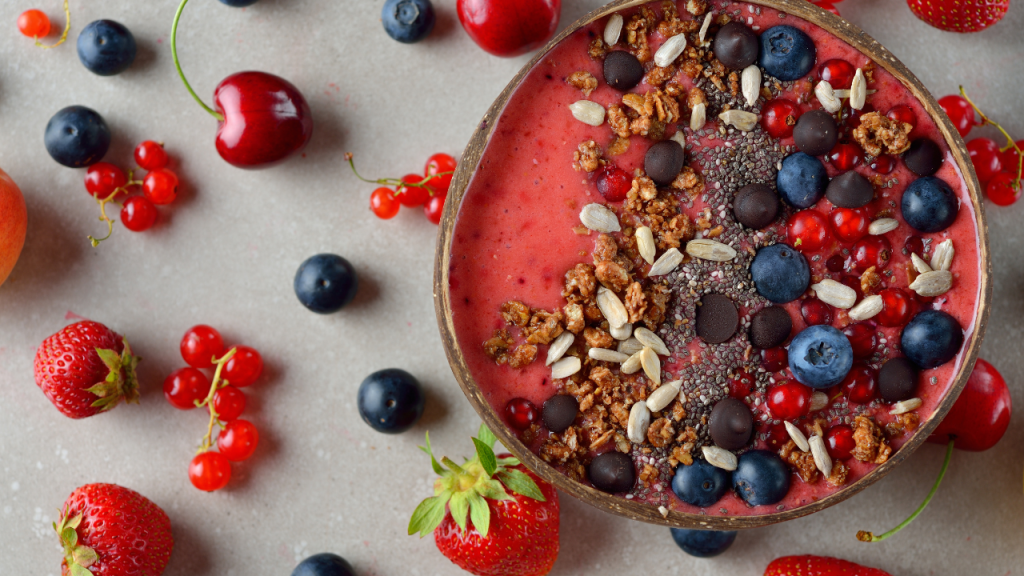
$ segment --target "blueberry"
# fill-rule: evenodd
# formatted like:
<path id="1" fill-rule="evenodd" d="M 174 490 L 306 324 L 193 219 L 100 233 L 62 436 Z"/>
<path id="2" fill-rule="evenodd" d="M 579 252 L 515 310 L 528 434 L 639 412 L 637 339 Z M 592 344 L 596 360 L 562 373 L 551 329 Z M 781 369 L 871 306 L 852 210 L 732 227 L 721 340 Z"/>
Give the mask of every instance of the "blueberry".
<path id="1" fill-rule="evenodd" d="M 290 576 L 355 576 L 355 572 L 351 565 L 344 559 L 334 554 L 328 553 L 321 553 L 309 557 L 303 560 L 292 572 Z"/>
<path id="2" fill-rule="evenodd" d="M 901 212 L 904 219 L 910 226 L 919 231 L 927 233 L 939 232 L 949 227 L 957 217 L 959 206 L 959 201 L 950 186 L 944 181 L 935 177 L 929 176 L 917 179 L 908 186 L 903 195 L 901 203 Z"/>
<path id="3" fill-rule="evenodd" d="M 900 345 L 903 352 L 910 360 L 923 369 L 935 368 L 954 358 L 959 351 L 964 341 L 963 331 L 957 320 L 947 313 L 939 310 L 924 310 L 915 316 L 902 331 Z"/>
<path id="4" fill-rule="evenodd" d="M 345 259 L 335 254 L 319 254 L 309 258 L 301 264 L 294 279 L 294 290 L 300 302 L 311 311 L 322 314 L 328 314 L 338 311 L 352 301 L 358 289 L 358 280 L 355 268 Z"/>
<path id="5" fill-rule="evenodd" d="M 761 248 L 757 253 L 750 267 L 750 271 L 758 293 L 772 302 L 780 304 L 796 300 L 807 290 L 810 282 L 810 272 L 808 263 L 802 254 L 784 243 Z"/>
<path id="6" fill-rule="evenodd" d="M 235 7 L 246 7 L 254 4 L 259 0 L 219 0 L 224 4 L 228 6 Z"/>
<path id="7" fill-rule="evenodd" d="M 423 389 L 415 377 L 401 369 L 386 369 L 371 374 L 361 384 L 358 393 L 358 408 L 361 416 L 366 423 L 379 432 L 394 434 L 404 432 L 413 426 L 423 414 L 425 401 Z"/>
<path id="8" fill-rule="evenodd" d="M 733 487 L 744 501 L 751 506 L 769 505 L 774 504 L 782 500 L 788 492 L 790 483 L 790 468 L 775 453 L 765 450 L 753 450 L 739 456 L 737 468 L 733 473 Z"/>
<path id="9" fill-rule="evenodd" d="M 790 81 L 799 79 L 808 74 L 813 67 L 816 59 L 816 48 L 810 37 L 802 31 L 794 27 L 786 25 L 780 25 L 771 28 L 761 34 L 760 39 L 759 65 L 769 74 L 782 81 Z"/>
<path id="10" fill-rule="evenodd" d="M 803 152 L 797 152 L 782 160 L 782 168 L 777 175 L 777 187 L 780 197 L 787 203 L 797 208 L 803 209 L 811 207 L 824 196 L 829 182 L 825 167 L 820 160 Z"/>
<path id="11" fill-rule="evenodd" d="M 703 460 L 695 460 L 690 466 L 680 465 L 677 469 L 671 484 L 673 492 L 685 503 L 702 508 L 707 508 L 718 502 L 724 495 L 729 488 L 730 480 L 728 472 L 720 468 L 714 466 Z"/>
<path id="12" fill-rule="evenodd" d="M 678 546 L 689 555 L 700 558 L 709 558 L 717 556 L 723 553 L 732 545 L 736 538 L 737 532 L 733 531 L 689 530 L 690 529 L 671 528 L 672 536 Z"/>
<path id="13" fill-rule="evenodd" d="M 853 360 L 852 346 L 846 336 L 840 330 L 828 325 L 817 325 L 806 328 L 795 336 L 791 342 L 788 355 L 790 368 L 798 381 L 814 389 L 825 389 L 840 383 L 846 376 L 852 366 Z"/>
<path id="14" fill-rule="evenodd" d="M 53 159 L 64 166 L 75 168 L 86 167 L 102 160 L 110 145 L 111 133 L 104 119 L 92 109 L 82 106 L 69 106 L 56 113 L 47 124 L 44 139 L 45 147 Z"/>
<path id="15" fill-rule="evenodd" d="M 77 50 L 80 61 L 90 71 L 101 76 L 112 76 L 120 73 L 130 67 L 136 57 L 137 49 L 136 42 L 131 32 L 123 25 L 117 22 L 109 20 L 97 20 L 87 25 L 80 34 L 77 41 Z"/>
<path id="16" fill-rule="evenodd" d="M 409 44 L 419 42 L 428 36 L 434 27 L 436 18 L 433 6 L 429 0 L 386 0 L 382 10 L 381 16 L 385 31 L 393 39 L 400 42 Z"/>

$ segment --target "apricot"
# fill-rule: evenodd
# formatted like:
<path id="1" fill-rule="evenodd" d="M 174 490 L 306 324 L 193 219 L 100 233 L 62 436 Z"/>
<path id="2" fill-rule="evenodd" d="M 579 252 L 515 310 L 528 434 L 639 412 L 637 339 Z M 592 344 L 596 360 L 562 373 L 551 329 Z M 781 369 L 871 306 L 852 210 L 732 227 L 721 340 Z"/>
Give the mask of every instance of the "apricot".
<path id="1" fill-rule="evenodd" d="M 27 213 L 23 195 L 17 184 L 0 168 L 0 286 L 4 283 L 18 259 L 24 244 L 27 228 Z"/>

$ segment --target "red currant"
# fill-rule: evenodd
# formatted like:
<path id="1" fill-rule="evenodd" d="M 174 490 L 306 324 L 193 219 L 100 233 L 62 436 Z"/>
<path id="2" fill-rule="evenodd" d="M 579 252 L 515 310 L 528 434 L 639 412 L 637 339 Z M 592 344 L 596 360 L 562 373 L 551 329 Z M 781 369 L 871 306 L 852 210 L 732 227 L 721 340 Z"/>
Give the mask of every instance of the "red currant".
<path id="1" fill-rule="evenodd" d="M 833 89 L 850 89 L 855 73 L 855 68 L 849 62 L 839 59 L 830 59 L 821 64 L 819 68 L 819 75 L 821 79 L 827 81 Z"/>
<path id="2" fill-rule="evenodd" d="M 955 127 L 962 137 L 966 136 L 970 132 L 971 128 L 977 124 L 973 107 L 968 103 L 966 99 L 958 95 L 948 95 L 939 99 L 938 103 L 943 109 L 952 122 Z"/>
<path id="3" fill-rule="evenodd" d="M 858 272 L 863 272 L 871 267 L 875 267 L 877 271 L 883 270 L 889 265 L 892 255 L 891 243 L 883 236 L 869 236 L 857 242 L 853 248 L 853 257 L 855 266 Z"/>
<path id="4" fill-rule="evenodd" d="M 921 237 L 914 235 L 909 235 L 905 241 L 904 245 L 904 249 L 907 250 L 908 254 L 913 253 L 918 254 L 919 256 L 923 254 L 924 246 L 923 240 Z"/>
<path id="5" fill-rule="evenodd" d="M 833 2 L 829 1 L 821 0 L 816 0 L 812 3 L 822 9 L 831 12 L 837 16 L 841 16 L 839 12 L 837 7 L 834 6 Z"/>
<path id="6" fill-rule="evenodd" d="M 865 114 L 875 111 L 871 104 L 865 104 L 863 108 L 859 110 L 853 109 L 845 106 L 842 111 L 842 120 L 847 128 L 852 128 L 859 127 L 861 117 Z"/>
<path id="7" fill-rule="evenodd" d="M 189 365 L 198 368 L 209 368 L 213 366 L 213 360 L 220 357 L 225 349 L 222 338 L 217 330 L 207 325 L 196 325 L 187 330 L 180 343 L 180 351 L 183 358 Z"/>
<path id="8" fill-rule="evenodd" d="M 817 298 L 804 300 L 801 304 L 801 314 L 805 322 L 808 326 L 821 325 L 829 325 L 832 321 L 832 311 L 830 306 Z"/>
<path id="9" fill-rule="evenodd" d="M 504 412 L 506 419 L 512 427 L 523 431 L 540 418 L 539 412 L 535 405 L 529 401 L 523 398 L 514 398 L 506 404 Z"/>
<path id="10" fill-rule="evenodd" d="M 878 389 L 877 377 L 874 371 L 864 364 L 856 364 L 851 369 L 840 385 L 841 388 L 849 400 L 856 403 L 863 404 L 868 403 L 876 397 Z"/>
<path id="11" fill-rule="evenodd" d="M 788 366 L 788 353 L 786 349 L 781 346 L 776 348 L 762 350 L 762 366 L 767 372 L 772 373 L 778 372 L 784 369 Z"/>
<path id="12" fill-rule="evenodd" d="M 254 383 L 262 373 L 263 365 L 261 356 L 255 349 L 245 346 L 236 346 L 236 353 L 224 364 L 223 376 L 230 384 L 240 388 L 246 387 Z"/>
<path id="13" fill-rule="evenodd" d="M 617 167 L 611 164 L 607 164 L 597 175 L 596 185 L 599 193 L 609 202 L 619 202 L 625 200 L 632 184 L 632 180 L 628 173 Z"/>
<path id="14" fill-rule="evenodd" d="M 831 242 L 831 235 L 826 217 L 816 210 L 803 210 L 791 216 L 788 226 L 788 233 L 789 243 L 798 250 L 805 253 L 818 251 Z"/>
<path id="15" fill-rule="evenodd" d="M 775 138 L 786 138 L 792 136 L 793 129 L 800 114 L 800 110 L 797 104 L 787 99 L 777 98 L 767 102 L 763 107 L 761 123 L 764 130 L 771 136 Z"/>
<path id="16" fill-rule="evenodd" d="M 51 27 L 50 21 L 46 14 L 39 10 L 35 9 L 30 9 L 20 14 L 17 21 L 17 25 L 20 32 L 24 35 L 30 38 L 41 38 L 45 37 L 49 34 Z"/>
<path id="17" fill-rule="evenodd" d="M 780 423 L 781 424 L 769 426 L 767 432 L 768 436 L 765 442 L 766 442 L 767 448 L 773 451 L 777 451 L 785 446 L 789 442 L 792 440 L 784 424 Z"/>
<path id="18" fill-rule="evenodd" d="M 124 226 L 129 230 L 135 232 L 142 232 L 152 227 L 156 222 L 158 215 L 157 208 L 145 196 L 137 195 L 129 198 L 125 201 L 120 213 L 120 219 Z"/>
<path id="19" fill-rule="evenodd" d="M 231 476 L 230 462 L 224 455 L 217 452 L 209 451 L 195 456 L 189 466 L 188 472 L 189 478 L 193 485 L 200 490 L 210 492 L 218 490 L 226 486 Z"/>
<path id="20" fill-rule="evenodd" d="M 403 185 L 398 186 L 395 192 L 395 196 L 402 205 L 408 207 L 418 207 L 423 205 L 429 198 L 429 193 L 426 188 L 419 186 L 409 186 L 404 184 L 419 184 L 425 177 L 414 174 L 408 174 L 401 179 Z"/>
<path id="21" fill-rule="evenodd" d="M 844 171 L 850 170 L 860 165 L 863 161 L 863 157 L 861 149 L 859 145 L 851 143 L 838 143 L 829 154 L 828 158 L 832 165 L 839 170 Z"/>
<path id="22" fill-rule="evenodd" d="M 902 326 L 909 322 L 914 307 L 912 300 L 904 291 L 899 288 L 888 288 L 883 290 L 878 294 L 882 297 L 883 309 L 874 319 L 881 325 L 888 327 L 897 327 Z"/>
<path id="23" fill-rule="evenodd" d="M 1003 170 L 1001 153 L 997 144 L 993 140 L 986 138 L 976 138 L 967 142 L 966 146 L 975 169 L 978 179 L 982 186 L 985 186 L 992 178 Z"/>
<path id="24" fill-rule="evenodd" d="M 842 272 L 845 268 L 845 261 L 843 257 L 839 254 L 835 254 L 829 258 L 826 262 L 826 269 L 834 273 Z"/>
<path id="25" fill-rule="evenodd" d="M 1020 167 L 1020 156 L 1015 148 L 1011 147 L 1001 153 L 1001 158 L 1004 170 L 1016 174 Z M 1024 151 L 1024 140 L 1019 140 L 1014 143 Z"/>
<path id="26" fill-rule="evenodd" d="M 767 404 L 773 416 L 780 420 L 793 420 L 808 414 L 810 409 L 810 401 L 813 391 L 808 387 L 797 382 L 783 382 L 768 390 L 767 395 Z"/>
<path id="27" fill-rule="evenodd" d="M 155 141 L 147 140 L 138 145 L 134 152 L 134 158 L 137 165 L 142 168 L 148 171 L 158 170 L 167 166 L 168 162 L 168 156 L 163 146 Z"/>
<path id="28" fill-rule="evenodd" d="M 106 198 L 117 189 L 123 187 L 127 184 L 127 177 L 123 170 L 112 164 L 104 162 L 99 162 L 90 166 L 87 170 L 85 181 L 85 187 L 89 194 L 100 199 Z"/>
<path id="29" fill-rule="evenodd" d="M 1021 197 L 1021 188 L 1017 181 L 1017 176 L 1015 173 L 1001 172 L 990 180 L 985 189 L 986 196 L 995 204 L 999 206 L 1009 206 L 1015 203 Z"/>
<path id="30" fill-rule="evenodd" d="M 259 435 L 256 426 L 246 420 L 236 419 L 227 423 L 218 435 L 217 444 L 218 451 L 229 460 L 235 462 L 241 462 L 251 457 L 258 444 Z"/>
<path id="31" fill-rule="evenodd" d="M 424 206 L 424 211 L 428 220 L 436 225 L 439 224 L 442 217 L 447 194 L 436 193 L 431 197 L 429 198 Z"/>
<path id="32" fill-rule="evenodd" d="M 736 378 L 730 379 L 730 396 L 742 400 L 751 393 L 754 387 L 754 378 L 749 372 L 743 372 Z"/>
<path id="33" fill-rule="evenodd" d="M 216 391 L 213 398 L 213 406 L 218 415 L 219 420 L 225 422 L 229 422 L 238 418 L 243 412 L 246 405 L 246 396 L 241 390 L 233 386 L 228 385 Z"/>
<path id="34" fill-rule="evenodd" d="M 833 229 L 838 237 L 845 242 L 856 242 L 865 237 L 868 233 L 870 224 L 870 220 L 860 209 L 840 208 L 836 208 L 829 214 Z"/>
<path id="35" fill-rule="evenodd" d="M 871 169 L 875 171 L 876 173 L 884 175 L 891 173 L 895 166 L 895 162 L 892 156 L 886 155 L 882 155 L 875 158 L 870 165 Z"/>
<path id="36" fill-rule="evenodd" d="M 888 118 L 899 123 L 912 125 L 912 127 L 916 127 L 917 118 L 915 113 L 910 106 L 901 104 L 902 105 L 897 105 L 890 109 L 886 116 Z"/>
<path id="37" fill-rule="evenodd" d="M 844 274 L 837 280 L 841 283 L 854 290 L 858 300 L 863 297 L 861 285 L 859 277 L 851 274 Z"/>
<path id="38" fill-rule="evenodd" d="M 189 410 L 196 407 L 196 402 L 200 402 L 209 395 L 210 382 L 206 375 L 198 369 L 191 367 L 185 367 L 174 372 L 165 379 L 163 386 L 163 390 L 166 398 L 171 405 L 180 410 Z"/>
<path id="39" fill-rule="evenodd" d="M 852 346 L 853 357 L 862 359 L 871 357 L 873 354 L 877 345 L 877 339 L 876 330 L 868 324 L 861 323 L 847 325 L 842 331 Z"/>
<path id="40" fill-rule="evenodd" d="M 143 182 L 143 192 L 148 199 L 154 204 L 159 205 L 166 205 L 171 203 L 176 199 L 177 193 L 178 179 L 175 173 L 165 168 L 151 171 L 145 176 Z"/>
<path id="41" fill-rule="evenodd" d="M 835 460 L 846 460 L 850 458 L 856 446 L 853 436 L 853 431 L 851 427 L 847 425 L 837 425 L 827 431 L 825 441 L 827 450 L 831 458 Z"/>
<path id="42" fill-rule="evenodd" d="M 428 160 L 425 167 L 425 176 L 432 176 L 447 172 L 454 172 L 457 166 L 457 162 L 452 156 L 442 153 L 438 153 L 431 156 Z M 438 193 L 447 194 L 453 178 L 453 174 L 446 174 L 432 178 L 428 181 L 428 185 Z"/>
<path id="43" fill-rule="evenodd" d="M 382 187 L 377 189 L 371 194 L 370 201 L 371 209 L 376 216 L 381 219 L 389 219 L 398 214 L 401 205 L 394 196 L 394 191 L 389 188 Z"/>

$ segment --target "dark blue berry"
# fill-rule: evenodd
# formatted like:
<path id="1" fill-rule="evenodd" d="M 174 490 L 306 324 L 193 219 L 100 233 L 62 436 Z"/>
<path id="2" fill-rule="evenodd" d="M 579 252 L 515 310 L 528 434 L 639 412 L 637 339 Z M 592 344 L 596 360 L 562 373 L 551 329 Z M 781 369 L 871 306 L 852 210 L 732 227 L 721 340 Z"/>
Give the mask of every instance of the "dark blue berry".
<path id="1" fill-rule="evenodd" d="M 109 20 L 97 20 L 87 25 L 80 34 L 77 41 L 77 50 L 80 61 L 90 71 L 101 76 L 110 76 L 118 74 L 130 67 L 136 57 L 137 49 L 136 42 L 131 32 L 123 25 L 117 22 Z"/>
<path id="2" fill-rule="evenodd" d="M 246 7 L 254 4 L 259 0 L 219 0 L 224 4 L 228 6 L 235 7 Z"/>
<path id="3" fill-rule="evenodd" d="M 790 469 L 774 452 L 763 450 L 753 450 L 739 456 L 737 468 L 733 473 L 733 487 L 744 501 L 751 506 L 769 505 L 777 503 L 783 499 L 788 492 L 790 484 Z"/>
<path id="4" fill-rule="evenodd" d="M 321 553 L 309 557 L 303 560 L 292 572 L 290 576 L 355 576 L 355 572 L 351 565 L 344 559 L 334 554 L 328 553 Z"/>
<path id="5" fill-rule="evenodd" d="M 810 272 L 808 263 L 801 253 L 785 244 L 780 243 L 759 249 L 750 267 L 751 275 L 758 293 L 772 302 L 781 304 L 796 300 L 807 290 L 810 282 Z"/>
<path id="6" fill-rule="evenodd" d="M 111 139 L 111 132 L 103 118 L 92 109 L 82 106 L 69 106 L 56 113 L 47 124 L 44 139 L 45 147 L 53 159 L 64 166 L 75 168 L 86 167 L 102 160 L 110 145 Z"/>
<path id="7" fill-rule="evenodd" d="M 680 465 L 677 469 L 671 484 L 673 492 L 685 503 L 702 508 L 707 508 L 718 502 L 729 488 L 730 480 L 729 473 L 702 460 L 695 460 L 690 466 Z"/>
<path id="8" fill-rule="evenodd" d="M 434 10 L 430 0 L 387 0 L 383 7 L 381 16 L 385 31 L 391 38 L 400 42 L 409 44 L 419 42 L 428 36 L 434 27 L 436 19 Z"/>
<path id="9" fill-rule="evenodd" d="M 915 316 L 902 331 L 900 347 L 903 352 L 912 362 L 923 369 L 935 368 L 954 358 L 959 351 L 964 341 L 963 330 L 957 320 L 947 313 L 939 310 L 924 310 Z"/>
<path id="10" fill-rule="evenodd" d="M 404 432 L 414 425 L 423 414 L 425 402 L 424 390 L 414 376 L 400 369 L 385 369 L 372 374 L 363 381 L 358 392 L 358 409 L 363 420 L 377 431 L 392 434 Z"/>
<path id="11" fill-rule="evenodd" d="M 723 553 L 732 545 L 736 538 L 737 532 L 733 531 L 689 530 L 690 529 L 671 528 L 672 537 L 680 548 L 689 555 L 700 558 L 709 558 L 717 556 Z"/>
<path id="12" fill-rule="evenodd" d="M 902 216 L 908 225 L 921 232 L 930 233 L 938 232 L 947 229 L 954 221 L 958 213 L 959 201 L 950 186 L 944 181 L 935 177 L 930 176 L 917 179 L 908 186 L 903 195 L 901 203 Z"/>
<path id="13" fill-rule="evenodd" d="M 816 59 L 816 48 L 811 38 L 804 32 L 794 27 L 786 25 L 780 25 L 771 28 L 761 34 L 760 38 L 759 65 L 769 74 L 782 81 L 790 81 L 799 79 L 808 74 L 813 67 Z"/>
<path id="14" fill-rule="evenodd" d="M 840 383 L 846 376 L 853 364 L 853 356 L 852 347 L 847 337 L 837 329 L 828 325 L 817 325 L 806 328 L 795 336 L 790 344 L 788 356 L 791 370 L 798 381 L 814 389 L 825 389 Z"/>
<path id="15" fill-rule="evenodd" d="M 825 167 L 820 160 L 803 152 L 797 152 L 782 160 L 782 168 L 777 175 L 777 187 L 780 197 L 788 204 L 797 208 L 804 209 L 812 206 L 825 195 L 829 182 Z"/>
<path id="16" fill-rule="evenodd" d="M 319 254 L 309 258 L 301 264 L 294 279 L 294 290 L 300 302 L 311 311 L 322 314 L 335 313 L 354 299 L 358 288 L 358 280 L 355 268 L 345 259 L 335 254 Z"/>

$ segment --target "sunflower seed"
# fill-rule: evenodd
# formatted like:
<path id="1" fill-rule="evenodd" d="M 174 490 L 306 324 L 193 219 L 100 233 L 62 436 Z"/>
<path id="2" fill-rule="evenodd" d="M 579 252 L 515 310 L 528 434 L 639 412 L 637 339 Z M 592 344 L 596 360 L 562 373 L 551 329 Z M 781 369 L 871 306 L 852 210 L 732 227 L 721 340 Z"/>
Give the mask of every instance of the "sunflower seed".
<path id="1" fill-rule="evenodd" d="M 706 123 L 706 104 L 702 102 L 695 105 L 692 110 L 690 122 L 690 127 L 692 131 L 697 131 L 702 129 Z"/>
<path id="2" fill-rule="evenodd" d="M 575 335 L 569 331 L 565 331 L 560 335 L 550 344 L 546 360 L 545 365 L 548 366 L 561 359 L 565 353 L 573 343 L 575 339 Z"/>
<path id="3" fill-rule="evenodd" d="M 685 248 L 687 254 L 700 259 L 721 262 L 725 262 L 733 260 L 736 256 L 736 250 L 727 245 L 713 240 L 705 239 L 696 239 L 688 242 Z"/>
<path id="4" fill-rule="evenodd" d="M 701 43 L 705 43 L 705 38 L 711 23 L 713 19 L 713 14 L 710 10 L 706 15 L 703 22 L 699 32 L 699 39 Z"/>
<path id="5" fill-rule="evenodd" d="M 639 253 L 648 264 L 653 264 L 656 253 L 656 248 L 653 235 L 651 228 L 645 226 L 641 226 L 636 231 L 635 236 L 637 243 Z"/>
<path id="6" fill-rule="evenodd" d="M 732 471 L 736 470 L 738 464 L 736 455 L 731 452 L 716 446 L 702 446 L 702 452 L 707 462 L 712 465 L 728 471 Z"/>
<path id="7" fill-rule="evenodd" d="M 677 130 L 669 139 L 676 142 L 685 150 L 686 146 L 686 140 L 685 135 L 682 130 Z"/>
<path id="8" fill-rule="evenodd" d="M 637 372 L 641 369 L 641 359 L 642 349 L 635 353 L 626 360 L 620 367 L 620 372 L 624 374 L 633 374 Z"/>
<path id="9" fill-rule="evenodd" d="M 741 80 L 742 93 L 746 101 L 748 106 L 752 107 L 757 102 L 762 77 L 759 66 L 752 64 L 742 71 Z"/>
<path id="10" fill-rule="evenodd" d="M 648 273 L 648 277 L 663 275 L 673 271 L 683 260 L 683 255 L 675 248 L 670 248 L 659 257 L 651 267 Z"/>
<path id="11" fill-rule="evenodd" d="M 810 286 L 815 292 L 818 299 L 830 305 L 843 309 L 850 309 L 856 302 L 856 291 L 852 288 L 834 280 L 828 279 L 824 279 L 820 282 Z"/>
<path id="12" fill-rule="evenodd" d="M 580 100 L 568 106 L 576 119 L 584 123 L 594 127 L 601 126 L 604 122 L 606 110 L 600 104 L 587 100 Z"/>
<path id="13" fill-rule="evenodd" d="M 845 98 L 849 98 L 851 94 L 851 90 L 847 89 L 835 89 L 834 92 L 835 96 L 840 99 Z M 871 89 L 865 91 L 868 96 L 877 92 L 877 90 Z"/>
<path id="14" fill-rule="evenodd" d="M 632 336 L 633 326 L 629 322 L 617 328 L 609 327 L 609 332 L 615 340 L 623 341 L 627 340 Z"/>
<path id="15" fill-rule="evenodd" d="M 829 402 L 829 396 L 823 392 L 815 391 L 810 398 L 810 412 L 815 412 L 821 410 L 827 406 Z"/>
<path id="16" fill-rule="evenodd" d="M 587 355 L 593 360 L 616 363 L 620 364 L 629 359 L 629 355 L 612 350 L 603 348 L 590 348 Z"/>
<path id="17" fill-rule="evenodd" d="M 951 240 L 947 239 L 937 245 L 933 250 L 933 254 L 931 260 L 930 265 L 933 270 L 950 270 L 955 251 Z"/>
<path id="18" fill-rule="evenodd" d="M 659 336 L 649 329 L 642 327 L 637 327 L 634 332 L 634 337 L 646 347 L 650 348 L 658 354 L 666 356 L 671 354 L 665 343 Z"/>
<path id="19" fill-rule="evenodd" d="M 580 219 L 583 225 L 589 229 L 602 233 L 619 232 L 621 228 L 617 217 L 611 210 L 604 206 L 596 203 L 585 205 L 580 214 Z"/>
<path id="20" fill-rule="evenodd" d="M 646 402 L 650 410 L 654 412 L 660 411 L 666 407 L 678 396 L 682 382 L 681 379 L 664 384 L 649 395 Z"/>
<path id="21" fill-rule="evenodd" d="M 757 124 L 758 118 L 756 114 L 749 112 L 740 110 L 732 109 L 719 114 L 718 118 L 723 122 L 745 132 L 752 131 Z"/>
<path id="22" fill-rule="evenodd" d="M 641 351 L 644 347 L 642 343 L 637 339 L 632 337 L 619 343 L 617 351 L 630 355 L 633 355 Z"/>
<path id="23" fill-rule="evenodd" d="M 654 61 L 656 65 L 663 68 L 672 64 L 682 53 L 686 49 L 686 34 L 678 34 L 666 40 L 656 52 L 654 56 Z"/>
<path id="24" fill-rule="evenodd" d="M 835 113 L 841 109 L 841 102 L 836 96 L 829 82 L 822 80 L 816 86 L 814 91 L 817 98 L 822 105 L 824 109 L 830 113 Z"/>
<path id="25" fill-rule="evenodd" d="M 919 408 L 922 404 L 922 400 L 919 398 L 912 398 L 907 400 L 896 402 L 892 407 L 889 414 L 896 415 L 903 414 Z"/>
<path id="26" fill-rule="evenodd" d="M 551 376 L 554 380 L 567 378 L 578 372 L 581 368 L 581 362 L 579 358 L 572 356 L 565 357 L 554 363 L 551 367 L 552 372 Z"/>
<path id="27" fill-rule="evenodd" d="M 914 267 L 917 272 L 922 274 L 928 272 L 932 271 L 932 267 L 915 253 L 911 253 L 911 259 Z"/>
<path id="28" fill-rule="evenodd" d="M 816 466 L 827 479 L 831 474 L 833 464 L 831 459 L 827 452 L 823 439 L 820 435 L 814 435 L 808 441 L 813 458 Z"/>
<path id="29" fill-rule="evenodd" d="M 631 407 L 627 426 L 627 436 L 631 442 L 638 444 L 643 444 L 646 440 L 647 431 L 651 422 L 651 412 L 644 400 L 636 403 Z"/>
<path id="30" fill-rule="evenodd" d="M 881 296 L 876 295 L 866 297 L 858 304 L 849 310 L 848 315 L 850 319 L 857 321 L 866 320 L 873 317 L 882 311 L 883 305 Z"/>
<path id="31" fill-rule="evenodd" d="M 669 514 L 669 510 L 664 506 L 659 506 L 658 508 L 658 512 L 665 518 L 667 518 Z"/>
<path id="32" fill-rule="evenodd" d="M 868 231 L 870 235 L 881 235 L 894 230 L 899 226 L 898 221 L 892 218 L 883 218 L 872 221 Z"/>
<path id="33" fill-rule="evenodd" d="M 650 347 L 646 347 L 639 353 L 642 367 L 648 378 L 653 382 L 660 385 L 661 383 L 661 361 L 655 352 Z"/>
<path id="34" fill-rule="evenodd" d="M 807 438 L 802 431 L 793 424 L 785 420 L 784 425 L 790 437 L 801 451 L 806 452 L 810 450 Z"/>
<path id="35" fill-rule="evenodd" d="M 952 280 L 952 273 L 948 270 L 936 270 L 920 274 L 908 287 L 923 297 L 931 297 L 938 296 L 945 293 L 951 288 Z"/>
<path id="36" fill-rule="evenodd" d="M 610 16 L 606 25 L 603 35 L 604 42 L 609 46 L 614 46 L 619 40 L 624 20 L 620 14 L 617 13 Z"/>
<path id="37" fill-rule="evenodd" d="M 867 81 L 861 68 L 857 68 L 851 85 L 849 103 L 850 107 L 857 110 L 863 109 L 866 101 Z"/>
<path id="38" fill-rule="evenodd" d="M 603 286 L 599 286 L 596 300 L 599 308 L 611 327 L 620 327 L 627 323 L 628 315 L 624 305 L 617 295 Z"/>

